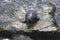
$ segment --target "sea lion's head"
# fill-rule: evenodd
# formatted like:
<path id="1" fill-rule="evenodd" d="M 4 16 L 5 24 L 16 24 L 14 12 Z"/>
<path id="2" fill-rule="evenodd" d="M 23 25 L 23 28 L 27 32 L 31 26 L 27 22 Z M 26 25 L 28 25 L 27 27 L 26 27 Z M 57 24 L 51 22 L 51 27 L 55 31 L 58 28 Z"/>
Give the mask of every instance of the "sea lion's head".
<path id="1" fill-rule="evenodd" d="M 29 23 L 34 23 L 38 21 L 39 19 L 36 11 L 32 10 L 31 10 L 27 11 L 27 13 L 25 15 L 25 21 L 22 22 Z"/>

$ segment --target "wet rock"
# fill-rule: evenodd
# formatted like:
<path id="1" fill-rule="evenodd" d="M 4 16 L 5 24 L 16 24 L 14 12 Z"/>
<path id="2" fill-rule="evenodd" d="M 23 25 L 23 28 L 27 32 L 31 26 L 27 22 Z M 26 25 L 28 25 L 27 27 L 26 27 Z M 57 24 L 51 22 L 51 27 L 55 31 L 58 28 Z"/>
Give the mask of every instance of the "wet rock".
<path id="1" fill-rule="evenodd" d="M 55 23 L 56 25 L 54 17 L 54 13 L 56 9 L 56 6 L 55 8 L 54 4 L 44 2 L 40 2 L 31 0 L 32 1 L 24 0 L 16 0 L 18 1 L 14 0 L 10 0 L 12 1 L 6 0 L 2 0 L 4 1 L 0 1 L 0 20 L 2 24 L 3 22 L 3 25 L 0 25 L 3 30 L 12 30 L 17 31 L 21 30 L 27 32 L 29 32 L 33 30 L 44 31 L 57 31 L 57 25 L 56 27 Z M 27 12 L 32 13 L 28 10 L 32 10 L 35 11 L 37 15 L 40 20 L 35 23 L 33 23 L 27 24 L 29 23 L 25 24 L 27 23 L 23 23 L 20 21 L 25 21 L 25 16 Z M 7 23 L 6 25 L 4 24 Z M 33 15 L 32 17 L 34 17 Z M 8 24 L 8 22 L 9 22 L 9 23 Z M 29 27 L 28 28 L 28 26 L 29 26 Z"/>
<path id="2" fill-rule="evenodd" d="M 11 39 L 13 36 L 14 32 L 6 30 L 0 30 L 0 38 L 7 38 Z"/>
<path id="3" fill-rule="evenodd" d="M 29 36 L 21 35 L 15 35 L 12 40 L 32 40 Z"/>

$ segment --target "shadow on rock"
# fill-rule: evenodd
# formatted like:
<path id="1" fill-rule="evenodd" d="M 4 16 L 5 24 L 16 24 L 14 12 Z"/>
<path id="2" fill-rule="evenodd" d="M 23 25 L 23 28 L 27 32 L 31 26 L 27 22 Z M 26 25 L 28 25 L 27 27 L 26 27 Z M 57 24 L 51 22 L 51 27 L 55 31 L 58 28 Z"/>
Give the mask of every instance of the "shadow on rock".
<path id="1" fill-rule="evenodd" d="M 60 32 L 52 31 L 54 32 L 41 32 L 37 31 L 29 32 L 20 31 L 12 32 L 12 31 L 0 30 L 0 37 L 3 38 L 1 37 L 6 38 L 13 38 L 15 33 L 15 35 L 20 35 L 29 36 L 31 39 L 36 40 L 57 40 L 58 39 L 59 40 L 60 38 L 59 34 L 60 36 Z"/>

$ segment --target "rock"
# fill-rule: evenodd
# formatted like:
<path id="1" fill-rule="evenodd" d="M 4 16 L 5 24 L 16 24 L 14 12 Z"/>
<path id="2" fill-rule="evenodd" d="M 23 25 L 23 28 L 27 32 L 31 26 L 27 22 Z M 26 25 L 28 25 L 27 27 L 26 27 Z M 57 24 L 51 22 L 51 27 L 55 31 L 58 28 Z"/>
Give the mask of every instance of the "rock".
<path id="1" fill-rule="evenodd" d="M 54 13 L 56 9 L 56 8 L 53 4 L 49 3 L 45 4 L 46 3 L 42 3 L 40 4 L 41 8 L 37 10 L 38 14 L 38 15 L 40 18 L 40 19 L 37 23 L 32 29 L 42 31 L 57 31 L 57 28 L 58 26 L 54 24 L 55 20 L 54 17 Z"/>
<path id="2" fill-rule="evenodd" d="M 3 40 L 31 40 L 33 39 L 28 36 L 23 34 L 25 33 L 20 32 L 22 33 L 19 34 L 15 31 L 16 32 L 12 31 L 8 30 L 10 31 L 6 30 L 0 30 L 0 39 Z"/>
<path id="3" fill-rule="evenodd" d="M 15 35 L 12 40 L 32 40 L 29 36 L 21 35 Z"/>
<path id="4" fill-rule="evenodd" d="M 6 30 L 0 30 L 0 38 L 2 38 L 7 39 L 5 38 L 11 39 L 13 36 L 14 32 Z"/>
<path id="5" fill-rule="evenodd" d="M 17 31 L 21 30 L 26 32 L 30 32 L 34 30 L 43 31 L 57 31 L 57 25 L 54 24 L 56 24 L 55 21 L 54 17 L 54 13 L 56 9 L 57 8 L 53 5 L 55 4 L 50 3 L 46 3 L 45 1 L 45 3 L 43 2 L 39 3 L 41 2 L 30 0 L 32 1 L 24 0 L 16 0 L 18 1 L 14 0 L 9 0 L 11 1 L 7 0 L 2 0 L 4 1 L 0 1 L 0 27 L 4 30 L 12 30 Z M 29 9 L 30 10 L 34 10 L 37 14 L 37 16 L 38 16 L 40 20 L 38 22 L 30 24 L 23 23 L 20 21 L 24 21 L 25 20 L 25 16 L 28 10 L 29 12 L 30 13 Z M 29 25 L 30 25 L 30 27 L 26 26 Z"/>

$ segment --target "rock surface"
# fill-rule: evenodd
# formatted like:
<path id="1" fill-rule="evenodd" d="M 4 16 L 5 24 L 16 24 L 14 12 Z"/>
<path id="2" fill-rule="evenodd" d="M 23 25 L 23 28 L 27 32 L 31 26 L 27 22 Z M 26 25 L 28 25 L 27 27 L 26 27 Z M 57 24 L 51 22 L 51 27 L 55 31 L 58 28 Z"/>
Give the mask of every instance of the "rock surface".
<path id="1" fill-rule="evenodd" d="M 13 30 L 13 31 L 19 31 L 20 32 L 20 31 L 24 31 L 24 32 L 30 32 L 34 30 L 38 30 L 38 31 L 57 31 L 57 27 L 59 26 L 56 24 L 55 18 L 54 18 L 54 12 L 55 12 L 56 8 L 54 4 L 48 2 L 41 2 L 41 0 L 0 0 L 0 28 L 1 30 Z M 34 10 L 35 12 L 37 12 L 38 16 L 40 19 L 37 23 L 34 23 L 34 24 L 28 24 L 28 25 L 33 25 L 29 29 L 27 29 L 27 24 L 20 22 L 25 20 L 25 15 L 27 13 L 28 10 L 30 14 L 30 11 L 29 10 Z M 27 36 L 22 34 L 19 34 L 19 35 L 14 35 L 14 37 L 12 38 L 12 40 L 32 40 L 32 38 L 30 38 L 30 36 Z M 35 39 L 38 33 L 37 32 L 35 33 L 32 32 L 32 36 L 35 37 Z M 0 38 L 1 40 L 3 40 L 2 38 Z M 4 39 L 4 40 L 8 40 L 8 39 Z M 46 40 L 42 38 L 43 40 Z M 42 0 L 42 1 L 44 1 L 44 0 Z M 3 32 L 5 34 L 5 32 Z M 36 40 L 38 40 L 37 38 Z M 29 35 L 29 34 L 26 34 Z M 19 30 L 21 30 L 19 31 Z M 41 35 L 41 34 L 39 33 Z M 12 31 L 11 32 L 12 32 Z M 11 33 L 10 33 L 11 34 Z M 36 35 L 35 34 L 36 34 Z M 44 36 L 44 35 L 43 36 Z M 48 37 L 48 36 L 47 36 Z M 39 38 L 39 37 L 38 37 Z M 40 39 L 39 40 L 40 40 Z"/>
<path id="2" fill-rule="evenodd" d="M 54 5 L 54 4 L 43 2 L 42 2 L 35 0 L 34 1 L 32 0 L 31 1 L 27 0 L 16 0 L 18 1 L 14 0 L 0 0 L 0 28 L 4 30 L 12 30 L 17 31 L 22 30 L 26 32 L 29 32 L 33 30 L 44 31 L 57 31 L 57 26 L 53 23 L 55 23 L 54 14 L 54 13 L 56 9 Z M 20 22 L 25 20 L 25 14 L 28 12 L 26 11 L 33 10 L 37 12 L 38 16 L 40 19 L 37 23 L 29 24 L 28 25 L 33 25 L 28 29 L 27 29 L 27 24 Z"/>
<path id="3" fill-rule="evenodd" d="M 29 36 L 21 35 L 15 35 L 12 40 L 32 40 Z"/>

